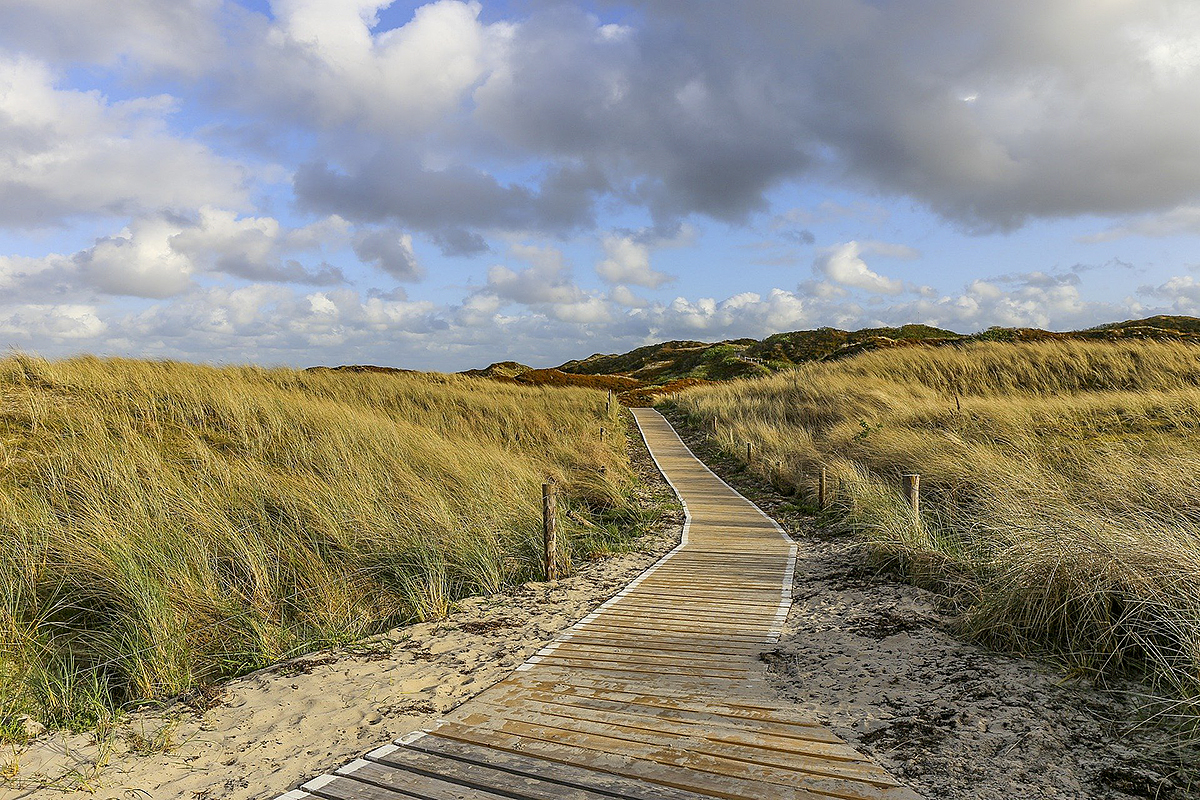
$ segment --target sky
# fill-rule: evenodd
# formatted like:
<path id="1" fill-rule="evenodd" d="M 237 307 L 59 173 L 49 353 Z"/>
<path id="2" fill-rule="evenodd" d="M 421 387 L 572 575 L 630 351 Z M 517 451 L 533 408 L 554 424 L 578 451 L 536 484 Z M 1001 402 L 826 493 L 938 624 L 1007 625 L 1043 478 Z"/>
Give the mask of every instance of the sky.
<path id="1" fill-rule="evenodd" d="M 968 333 L 995 325 L 1070 329 L 1161 313 L 1200 315 L 1200 3 L 1190 0 L 646 0 L 593 3 L 328 0 L 0 0 L 0 346 L 55 357 L 82 354 L 295 366 L 364 363 L 450 371 L 511 359 L 539 366 L 671 339 L 718 340 L 830 325 L 845 328 L 920 322 Z"/>

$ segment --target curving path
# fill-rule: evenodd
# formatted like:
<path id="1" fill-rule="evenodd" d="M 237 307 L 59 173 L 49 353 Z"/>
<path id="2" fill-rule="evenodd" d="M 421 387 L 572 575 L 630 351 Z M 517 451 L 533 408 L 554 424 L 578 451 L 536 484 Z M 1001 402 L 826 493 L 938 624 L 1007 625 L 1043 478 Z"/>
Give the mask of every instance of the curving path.
<path id="1" fill-rule="evenodd" d="M 501 681 L 424 731 L 402 738 L 282 796 L 281 800 L 511 799 L 566 800 L 745 798 L 823 798 L 908 800 L 919 797 L 821 725 L 784 706 L 766 683 L 758 654 L 776 639 L 789 606 L 796 548 L 776 524 L 697 461 L 664 418 L 651 408 L 632 410 L 658 465 L 684 502 L 688 517 L 681 544 L 619 593 Z"/>

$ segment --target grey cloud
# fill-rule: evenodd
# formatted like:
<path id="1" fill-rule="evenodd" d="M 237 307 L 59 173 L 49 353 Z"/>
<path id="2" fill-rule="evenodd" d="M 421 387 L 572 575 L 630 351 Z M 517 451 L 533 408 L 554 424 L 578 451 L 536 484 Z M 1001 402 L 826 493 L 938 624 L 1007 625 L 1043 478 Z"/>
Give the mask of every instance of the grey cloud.
<path id="1" fill-rule="evenodd" d="M 488 81 L 476 92 L 474 118 L 518 149 L 564 159 L 586 159 L 602 167 L 622 197 L 648 206 L 661 223 L 695 212 L 737 222 L 766 207 L 763 193 L 786 177 L 800 174 L 810 161 L 791 98 L 733 62 L 715 37 L 691 49 L 666 27 L 656 25 L 613 37 L 599 36 L 593 17 L 560 7 L 534 16 L 516 31 L 506 72 Z"/>
<path id="2" fill-rule="evenodd" d="M 1042 271 L 1032 271 L 1021 273 L 1009 273 L 997 276 L 991 280 L 1001 283 L 1013 284 L 1026 287 L 1047 288 L 1059 286 L 1079 286 L 1082 282 L 1080 276 L 1074 271 L 1063 273 L 1049 273 Z"/>
<path id="3" fill-rule="evenodd" d="M 815 243 L 816 239 L 815 235 L 810 231 L 806 229 L 786 229 L 779 232 L 779 236 L 784 239 L 798 244 L 807 245 L 811 245 Z"/>
<path id="4" fill-rule="evenodd" d="M 810 174 L 847 174 L 861 186 L 912 197 L 971 231 L 1012 229 L 1035 217 L 1118 214 L 1169 207 L 1200 195 L 1200 140 L 1193 136 L 1200 104 L 1200 78 L 1193 48 L 1200 15 L 1195 4 L 1177 0 L 1105 5 L 1083 2 L 936 0 L 920 4 L 849 2 L 686 3 L 657 1 L 637 3 L 645 14 L 618 43 L 598 41 L 582 16 L 559 11 L 536 15 L 514 38 L 511 75 L 480 88 L 475 116 L 512 144 L 543 155 L 592 158 L 603 165 L 626 198 L 649 207 L 659 219 L 696 212 L 733 221 L 764 207 L 764 193 L 776 184 Z M 1166 228 L 1189 224 L 1189 220 L 1167 220 Z"/>
<path id="5" fill-rule="evenodd" d="M 476 255 L 491 251 L 491 247 L 483 236 L 478 233 L 456 227 L 449 227 L 431 232 L 430 238 L 445 256 L 454 257 L 462 257 Z"/>
<path id="6" fill-rule="evenodd" d="M 314 286 L 331 286 L 346 283 L 346 278 L 341 269 L 323 261 L 312 269 L 294 259 L 284 259 L 277 262 L 264 262 L 249 258 L 234 256 L 225 256 L 215 260 L 215 270 L 221 272 L 249 280 L 288 283 L 296 283 Z"/>
<path id="7" fill-rule="evenodd" d="M 417 260 L 413 250 L 411 236 L 386 229 L 368 229 L 357 232 L 353 241 L 353 250 L 362 262 L 371 264 L 401 281 L 418 281 L 423 275 L 423 271 Z"/>
<path id="8" fill-rule="evenodd" d="M 302 165 L 295 174 L 294 187 L 299 205 L 307 210 L 338 214 L 354 221 L 379 222 L 393 220 L 420 230 L 443 233 L 449 228 L 465 229 L 476 228 L 552 232 L 560 235 L 592 224 L 594 196 L 605 187 L 601 175 L 587 168 L 557 167 L 547 174 L 537 188 L 516 184 L 505 185 L 486 172 L 471 167 L 453 166 L 440 170 L 423 169 L 414 157 L 381 150 L 366 162 L 347 171 L 337 171 L 324 162 Z"/>
<path id="9" fill-rule="evenodd" d="M 99 3 L 88 0 L 6 0 L 0 7 L 0 44 L 21 52 L 71 63 L 112 64 L 128 57 L 147 70 L 166 70 L 191 75 L 208 70 L 225 47 L 220 22 L 242 22 L 246 15 L 237 6 L 218 0 L 173 0 L 169 3 L 150 0 L 109 0 Z"/>
<path id="10" fill-rule="evenodd" d="M 81 0 L 63 4 L 14 0 L 0 15 L 35 52 L 160 65 L 172 62 L 175 34 L 191 25 L 204 42 L 198 55 L 187 48 L 181 64 L 206 63 L 215 87 L 211 97 L 262 122 L 273 116 L 320 130 L 320 145 L 294 178 L 300 204 L 372 223 L 390 219 L 443 240 L 448 253 L 478 252 L 478 238 L 449 240 L 450 232 L 533 231 L 560 234 L 592 226 L 596 200 L 606 196 L 647 208 L 659 226 L 696 214 L 738 223 L 767 208 L 771 189 L 809 177 L 915 199 L 971 231 L 1013 229 L 1031 218 L 1159 212 L 1200 198 L 1200 141 L 1197 137 L 1200 77 L 1195 48 L 1200 9 L 1190 0 L 1098 4 L 1081 0 L 929 0 L 919 3 L 814 0 L 731 3 L 635 0 L 629 26 L 602 26 L 596 17 L 557 3 L 536 3 L 517 21 L 480 22 L 478 6 L 451 2 L 423 5 L 403 29 L 373 32 L 355 8 L 325 4 L 298 5 L 274 18 L 208 0 L 164 6 L 145 0 L 118 0 L 106 15 Z M 46 196 L 44 187 L 13 179 L 5 188 L 7 216 L 29 223 L 76 206 L 91 211 L 192 203 L 209 169 L 183 170 L 189 180 L 141 183 L 177 187 L 177 196 L 131 197 L 117 177 L 139 173 L 127 159 L 87 184 L 97 195 Z M 1159 235 L 1196 228 L 1194 208 L 1160 220 L 1141 220 L 1096 236 Z M 164 177 L 191 163 L 212 167 L 216 158 L 194 147 L 156 153 Z M 546 172 L 539 181 L 507 183 L 473 165 L 497 163 Z M 364 161 L 345 162 L 345 154 L 375 147 L 382 137 L 387 149 Z"/>

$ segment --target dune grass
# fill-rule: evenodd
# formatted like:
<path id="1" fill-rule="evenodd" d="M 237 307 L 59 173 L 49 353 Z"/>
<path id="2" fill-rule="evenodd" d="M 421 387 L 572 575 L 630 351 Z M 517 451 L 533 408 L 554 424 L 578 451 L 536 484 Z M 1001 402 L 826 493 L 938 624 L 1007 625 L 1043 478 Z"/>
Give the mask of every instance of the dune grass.
<path id="1" fill-rule="evenodd" d="M 626 548 L 644 516 L 629 500 L 632 478 L 619 416 L 606 411 L 604 394 L 582 389 L 538 389 L 467 378 L 201 367 L 185 364 L 85 358 L 53 362 L 21 356 L 0 360 L 0 736 L 19 737 L 24 714 L 52 726 L 84 730 L 111 718 L 115 710 L 169 696 L 309 650 L 356 639 L 392 626 L 442 616 L 456 599 L 540 577 L 540 484 L 555 477 L 566 507 L 560 537 L 562 564 Z"/>
<path id="2" fill-rule="evenodd" d="M 1170 701 L 1159 710 L 1195 722 L 1200 691 L 1200 347 L 1177 343 L 1064 343 L 994 344 L 880 351 L 830 363 L 815 363 L 771 377 L 689 389 L 668 399 L 734 457 L 745 459 L 745 441 L 755 443 L 752 470 L 815 505 L 815 474 L 824 464 L 835 488 L 827 525 L 860 535 L 875 557 L 897 567 L 910 579 L 958 599 L 970 630 L 995 645 L 1054 658 L 1095 677 L 1135 674 Z M 915 515 L 900 495 L 900 474 L 921 474 L 922 513 Z"/>

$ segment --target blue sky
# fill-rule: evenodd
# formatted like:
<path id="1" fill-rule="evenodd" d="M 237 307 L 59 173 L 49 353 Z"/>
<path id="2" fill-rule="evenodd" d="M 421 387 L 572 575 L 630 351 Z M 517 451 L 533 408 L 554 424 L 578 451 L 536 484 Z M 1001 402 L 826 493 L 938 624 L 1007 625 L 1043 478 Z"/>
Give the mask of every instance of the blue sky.
<path id="1" fill-rule="evenodd" d="M 0 344 L 53 357 L 78 353 L 293 365 L 364 362 L 449 371 L 511 358 L 540 366 L 673 338 L 713 340 L 827 325 L 846 327 L 924 322 L 967 332 L 1001 324 L 1067 329 L 1159 313 L 1200 314 L 1200 6 L 1184 0 L 764 0 L 734 4 L 654 0 L 591 3 L 338 0 L 112 0 L 7 0 L 0 13 Z"/>

